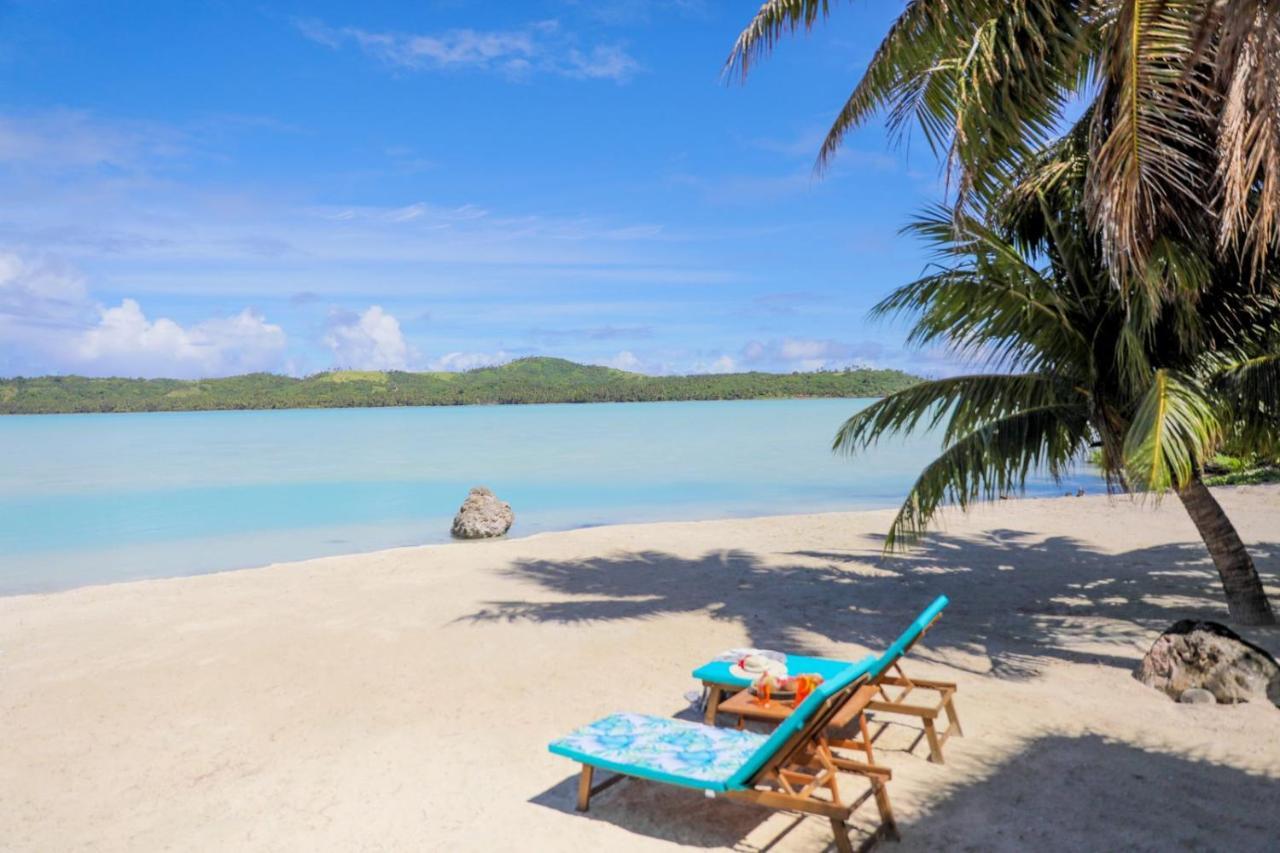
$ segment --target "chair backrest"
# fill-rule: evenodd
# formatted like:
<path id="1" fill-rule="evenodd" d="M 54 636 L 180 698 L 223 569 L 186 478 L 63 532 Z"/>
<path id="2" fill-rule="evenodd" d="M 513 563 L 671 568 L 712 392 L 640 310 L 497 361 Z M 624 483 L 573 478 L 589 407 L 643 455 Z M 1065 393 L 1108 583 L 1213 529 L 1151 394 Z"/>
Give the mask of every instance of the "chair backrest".
<path id="1" fill-rule="evenodd" d="M 949 602 L 947 595 L 939 595 L 899 636 L 895 641 L 879 658 L 869 674 L 872 680 L 880 677 L 910 650 L 939 617 Z"/>
<path id="2" fill-rule="evenodd" d="M 728 787 L 749 787 L 761 773 L 787 760 L 799 748 L 822 733 L 832 718 L 855 691 L 867 680 L 869 672 L 879 663 L 875 656 L 868 656 L 817 687 L 774 731 L 771 735 L 733 775 L 728 781 Z"/>

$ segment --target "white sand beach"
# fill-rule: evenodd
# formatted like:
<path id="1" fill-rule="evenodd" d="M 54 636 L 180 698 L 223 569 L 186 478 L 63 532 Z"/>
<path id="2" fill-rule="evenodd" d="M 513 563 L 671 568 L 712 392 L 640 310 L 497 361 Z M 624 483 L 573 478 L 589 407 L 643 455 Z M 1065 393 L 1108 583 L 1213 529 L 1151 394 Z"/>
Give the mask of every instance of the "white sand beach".
<path id="1" fill-rule="evenodd" d="M 1182 617 L 1226 618 L 1217 577 L 1183 509 L 1172 499 L 1159 508 L 1091 497 L 1002 502 L 947 521 L 944 530 L 906 558 L 882 560 L 879 543 L 892 512 L 873 512 L 607 527 L 485 543 L 421 547 L 203 576 L 121 584 L 0 600 L 0 848 L 7 850 L 658 850 L 819 851 L 831 845 L 827 822 L 706 799 L 697 792 L 627 780 L 598 795 L 587 815 L 573 811 L 576 765 L 546 752 L 547 741 L 614 710 L 689 715 L 690 669 L 722 649 L 747 645 L 850 658 L 881 650 L 935 595 L 945 592 L 953 603 L 905 665 L 910 674 L 956 681 L 965 737 L 948 742 L 946 765 L 932 764 L 909 728 L 893 726 L 878 741 L 902 835 L 901 850 L 1274 850 L 1280 834 L 1280 710 L 1267 704 L 1182 706 L 1131 678 L 1131 669 L 1161 629 Z M 1272 595 L 1280 598 L 1280 487 L 1221 489 L 1218 495 L 1252 549 Z M 1280 631 L 1239 629 L 1271 652 L 1280 651 Z M 868 803 L 855 816 L 868 828 L 875 808 Z"/>

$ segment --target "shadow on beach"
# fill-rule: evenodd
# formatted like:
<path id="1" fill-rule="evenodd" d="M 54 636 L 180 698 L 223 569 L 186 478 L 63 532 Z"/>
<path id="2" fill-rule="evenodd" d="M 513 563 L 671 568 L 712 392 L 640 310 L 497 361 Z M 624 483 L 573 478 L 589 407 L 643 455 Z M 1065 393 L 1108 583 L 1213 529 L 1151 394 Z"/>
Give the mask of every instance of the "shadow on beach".
<path id="1" fill-rule="evenodd" d="M 919 818 L 900 822 L 903 842 L 885 847 L 892 850 L 1051 851 L 1106 850 L 1164 851 L 1168 849 L 1254 851 L 1274 851 L 1276 783 L 1233 768 L 1151 751 L 1089 735 L 1080 737 L 1048 736 L 1028 742 L 1022 750 L 948 786 Z M 764 851 L 799 834 L 796 830 L 809 823 L 798 849 L 829 850 L 825 821 L 791 815 L 773 815 L 762 809 L 725 801 L 708 802 L 697 792 L 626 779 L 593 799 L 591 811 L 579 817 L 610 822 L 629 831 L 693 847 Z M 531 803 L 573 814 L 576 775 L 531 799 Z M 855 813 L 855 843 L 868 840 L 874 808 L 868 804 Z"/>
<path id="2" fill-rule="evenodd" d="M 568 598 L 552 602 L 496 601 L 466 619 L 570 623 L 637 619 L 696 612 L 741 624 L 751 645 L 803 654 L 832 653 L 815 645 L 813 637 L 881 650 L 938 594 L 948 594 L 952 603 L 916 654 L 917 659 L 946 658 L 948 666 L 957 667 L 952 651 L 988 659 L 991 675 L 1024 679 L 1038 672 L 1037 658 L 1133 668 L 1135 651 L 1178 618 L 1227 619 L 1221 584 L 1202 543 L 1177 543 L 1113 553 L 1096 550 L 1076 539 L 1056 536 L 1039 542 L 1033 533 L 993 528 L 974 538 L 933 534 L 907 555 L 881 556 L 882 537 L 864 535 L 865 548 L 792 551 L 766 559 L 745 551 L 715 551 L 694 560 L 653 550 L 571 561 L 522 560 L 503 573 Z M 1280 569 L 1280 542 L 1249 545 L 1265 584 L 1275 587 Z M 1247 629 L 1253 640 L 1275 652 L 1280 635 L 1274 630 Z"/>
<path id="3" fill-rule="evenodd" d="M 1108 553 L 1069 536 L 1044 538 L 1018 529 L 989 529 L 968 537 L 934 534 L 906 555 L 882 556 L 882 537 L 863 535 L 852 548 L 755 553 L 744 550 L 711 551 L 695 558 L 653 550 L 567 561 L 521 560 L 503 570 L 510 577 L 540 588 L 552 601 L 491 601 L 465 620 L 574 624 L 700 613 L 741 626 L 751 645 L 809 654 L 833 654 L 841 643 L 882 651 L 936 595 L 947 594 L 952 603 L 912 658 L 1015 682 L 1031 679 L 1053 661 L 1106 666 L 1130 671 L 1155 634 L 1182 617 L 1228 621 L 1219 578 L 1201 542 L 1182 542 Z M 1176 744 L 1135 746 L 1098 735 L 1043 731 L 990 751 L 970 750 L 962 764 L 939 768 L 907 750 L 891 749 L 916 802 L 899 813 L 903 842 L 893 850 L 1058 850 L 1274 849 L 1276 782 L 1235 768 L 1179 755 Z M 826 822 L 703 797 L 697 792 L 626 779 L 593 800 L 591 811 L 577 819 L 605 821 L 634 833 L 699 848 L 825 850 L 832 846 Z M 530 803 L 573 815 L 576 774 L 530 799 Z M 1265 583 L 1274 589 L 1280 570 L 1280 542 L 1254 542 L 1249 545 Z M 865 804 L 854 814 L 855 843 L 869 839 L 875 809 Z M 1274 651 L 1280 644 L 1280 630 L 1246 629 L 1248 637 Z"/>
<path id="4" fill-rule="evenodd" d="M 955 783 L 924 815 L 904 825 L 902 850 L 1063 851 L 1090 850 L 1202 850 L 1275 851 L 1277 782 L 1222 765 L 1149 750 L 1091 735 L 1079 737 L 1049 736 L 1032 741 L 1022 750 L 992 766 L 984 776 Z"/>

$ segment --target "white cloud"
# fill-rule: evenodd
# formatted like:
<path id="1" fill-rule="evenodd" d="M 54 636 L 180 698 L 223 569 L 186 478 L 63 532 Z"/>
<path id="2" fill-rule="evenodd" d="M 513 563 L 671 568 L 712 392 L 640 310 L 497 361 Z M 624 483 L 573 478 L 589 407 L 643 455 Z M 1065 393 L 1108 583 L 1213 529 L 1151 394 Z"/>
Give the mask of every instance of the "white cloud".
<path id="1" fill-rule="evenodd" d="M 98 324 L 74 338 L 70 352 L 72 362 L 98 375 L 189 378 L 245 373 L 278 368 L 287 338 L 281 327 L 267 322 L 262 316 L 248 308 L 231 317 L 210 319 L 185 327 L 168 318 L 149 320 L 134 299 L 124 299 L 119 306 L 103 309 Z"/>
<path id="2" fill-rule="evenodd" d="M 398 319 L 374 304 L 357 316 L 340 312 L 331 316 L 329 331 L 324 338 L 324 343 L 333 352 L 335 366 L 347 369 L 370 370 L 408 370 L 413 351 L 404 338 Z"/>
<path id="3" fill-rule="evenodd" d="M 230 317 L 209 319 L 185 327 L 169 318 L 148 319 L 137 301 L 127 298 L 115 307 L 100 306 L 92 297 L 81 274 L 54 258 L 0 251 L 0 371 L 11 374 L 71 371 L 91 375 L 190 378 L 277 369 L 287 343 L 284 331 L 248 308 Z"/>
<path id="4" fill-rule="evenodd" d="M 839 356 L 845 351 L 845 347 L 833 341 L 825 340 L 795 339 L 784 339 L 778 346 L 778 353 L 783 360 L 791 360 L 810 361 Z"/>
<path id="5" fill-rule="evenodd" d="M 694 372 L 717 374 L 731 373 L 736 370 L 737 364 L 734 358 L 726 354 L 722 354 L 718 358 L 706 363 L 700 363 Z"/>
<path id="6" fill-rule="evenodd" d="M 754 340 L 747 343 L 742 350 L 741 357 L 744 363 L 760 366 L 806 371 L 850 366 L 854 361 L 873 358 L 880 353 L 881 348 L 876 344 L 853 345 L 829 339 L 788 338 L 777 340 L 763 341 Z"/>
<path id="7" fill-rule="evenodd" d="M 622 351 L 606 362 L 606 366 L 621 370 L 633 372 L 640 372 L 643 367 L 643 361 L 632 352 L 628 350 Z"/>
<path id="8" fill-rule="evenodd" d="M 502 349 L 492 353 L 455 351 L 447 353 L 431 362 L 429 369 L 435 371 L 444 371 L 457 372 L 502 364 L 512 360 L 513 355 Z"/>
<path id="9" fill-rule="evenodd" d="M 608 79 L 623 83 L 641 70 L 640 64 L 619 44 L 598 44 L 582 49 L 573 35 L 562 31 L 556 20 L 534 22 L 515 30 L 493 30 L 457 29 L 428 34 L 376 32 L 354 27 L 332 27 L 320 21 L 311 19 L 295 22 L 304 37 L 335 50 L 352 43 L 363 52 L 393 67 L 416 71 L 472 69 L 495 72 L 516 80 L 539 72 L 584 79 Z"/>

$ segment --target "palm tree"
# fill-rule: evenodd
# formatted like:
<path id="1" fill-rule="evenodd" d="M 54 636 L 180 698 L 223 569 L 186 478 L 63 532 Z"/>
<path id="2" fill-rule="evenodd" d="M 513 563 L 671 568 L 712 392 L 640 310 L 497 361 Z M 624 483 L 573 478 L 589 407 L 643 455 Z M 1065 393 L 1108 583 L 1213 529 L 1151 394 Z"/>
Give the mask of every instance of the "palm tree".
<path id="1" fill-rule="evenodd" d="M 982 206 L 999 195 L 1019 164 L 1053 138 L 1079 101 L 1093 105 L 1087 120 L 1092 161 L 1085 201 L 1114 281 L 1140 279 L 1143 266 L 1174 239 L 1216 234 L 1218 251 L 1246 255 L 1250 272 L 1259 276 L 1280 245 L 1280 2 L 1266 0 L 909 0 L 833 123 L 818 156 L 819 169 L 829 163 L 847 133 L 884 109 L 896 134 L 918 125 L 935 151 L 944 153 L 956 183 L 960 210 Z M 743 74 L 788 32 L 810 28 L 830 13 L 831 0 L 767 0 L 736 42 L 725 69 Z"/>
<path id="2" fill-rule="evenodd" d="M 923 277 L 895 291 L 872 310 L 876 317 L 906 312 L 916 317 L 908 339 L 918 346 L 944 345 L 986 371 L 929 381 L 889 395 L 848 419 L 836 435 L 836 450 L 863 451 L 883 436 L 924 427 L 942 429 L 943 450 L 919 475 L 890 529 L 888 549 L 920 536 L 940 506 L 950 502 L 962 507 L 1022 489 L 1030 472 L 1043 469 L 1057 478 L 1095 446 L 1108 483 L 1117 490 L 1137 489 L 1156 496 L 1174 490 L 1199 531 L 1219 572 L 1232 618 L 1244 624 L 1275 624 L 1275 617 L 1247 549 L 1201 477 L 1202 462 L 1230 437 L 1260 448 L 1274 448 L 1280 440 L 1280 301 L 1243 280 L 1231 266 L 1204 261 L 1203 247 L 1173 244 L 1161 246 L 1162 263 L 1149 265 L 1147 286 L 1125 293 L 1112 285 L 1098 240 L 1085 216 L 1087 138 L 1069 135 L 1032 164 L 995 207 L 1001 215 L 986 224 L 965 212 L 939 206 L 908 227 L 938 251 L 938 264 Z"/>

